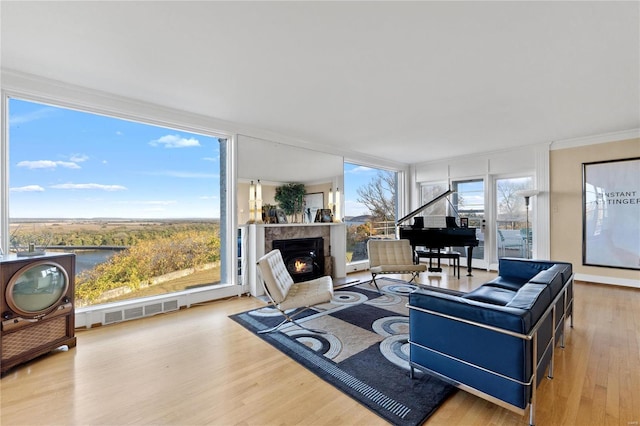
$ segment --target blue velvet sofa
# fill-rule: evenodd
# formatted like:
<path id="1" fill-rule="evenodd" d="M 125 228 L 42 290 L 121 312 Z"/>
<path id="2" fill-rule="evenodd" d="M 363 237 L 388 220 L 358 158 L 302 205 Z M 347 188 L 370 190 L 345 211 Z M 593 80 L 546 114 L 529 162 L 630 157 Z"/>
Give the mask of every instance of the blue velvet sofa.
<path id="1" fill-rule="evenodd" d="M 548 378 L 553 376 L 553 353 L 557 342 L 564 348 L 564 330 L 566 321 L 570 316 L 573 327 L 573 273 L 571 263 L 510 258 L 501 258 L 499 262 L 498 277 L 469 293 L 456 295 L 421 288 L 409 295 L 409 320 L 411 377 L 419 370 L 424 373 L 435 375 L 467 391 L 523 415 L 528 411 L 530 424 L 534 425 L 536 388 L 548 368 Z"/>

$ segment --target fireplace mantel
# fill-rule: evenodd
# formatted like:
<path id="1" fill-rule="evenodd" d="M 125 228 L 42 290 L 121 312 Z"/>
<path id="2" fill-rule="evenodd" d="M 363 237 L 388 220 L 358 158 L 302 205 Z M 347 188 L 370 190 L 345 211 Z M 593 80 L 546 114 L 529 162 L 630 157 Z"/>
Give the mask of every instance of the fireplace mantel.
<path id="1" fill-rule="evenodd" d="M 346 225 L 342 223 L 293 223 L 291 224 L 251 224 L 243 226 L 246 241 L 244 245 L 246 255 L 242 255 L 246 263 L 244 283 L 248 284 L 250 293 L 255 296 L 263 294 L 263 289 L 257 275 L 256 264 L 257 259 L 271 250 L 271 242 L 275 239 L 284 239 L 314 237 L 324 237 L 325 256 L 331 256 L 333 265 L 332 276 L 335 280 L 346 277 Z"/>

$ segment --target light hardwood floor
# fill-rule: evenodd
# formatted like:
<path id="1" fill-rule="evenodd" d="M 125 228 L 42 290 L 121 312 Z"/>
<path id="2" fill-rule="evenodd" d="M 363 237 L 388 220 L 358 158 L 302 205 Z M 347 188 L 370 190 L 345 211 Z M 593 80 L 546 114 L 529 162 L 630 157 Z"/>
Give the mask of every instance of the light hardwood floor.
<path id="1" fill-rule="evenodd" d="M 236 297 L 159 316 L 79 331 L 77 348 L 50 354 L 12 370 L 0 381 L 1 425 L 89 425 L 160 424 L 183 425 L 372 425 L 387 424 L 383 420 L 228 318 L 232 314 L 263 305 L 258 300 L 248 297 Z M 576 282 L 574 329 L 568 329 L 565 349 L 558 349 L 555 358 L 555 379 L 545 379 L 538 389 L 537 425 L 637 425 L 640 420 L 640 290 Z M 425 424 L 432 425 L 526 425 L 527 419 L 459 390 Z M 421 282 L 468 292 L 496 274 L 475 270 L 473 278 L 463 276 L 459 281 L 446 274 L 422 274 Z"/>

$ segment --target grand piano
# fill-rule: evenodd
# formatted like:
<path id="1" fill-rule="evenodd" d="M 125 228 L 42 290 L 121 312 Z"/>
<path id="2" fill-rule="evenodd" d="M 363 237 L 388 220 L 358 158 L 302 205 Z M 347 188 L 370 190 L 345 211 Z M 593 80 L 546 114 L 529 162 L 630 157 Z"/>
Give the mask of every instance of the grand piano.
<path id="1" fill-rule="evenodd" d="M 438 259 L 438 268 L 429 268 L 430 271 L 441 271 L 439 255 L 441 249 L 448 247 L 466 247 L 467 267 L 468 276 L 472 276 L 472 261 L 473 247 L 479 246 L 479 241 L 476 237 L 476 228 L 471 228 L 467 227 L 463 228 L 457 226 L 455 222 L 455 217 L 446 217 L 446 227 L 442 228 L 424 227 L 424 217 L 415 217 L 413 225 L 404 225 L 402 224 L 417 215 L 425 209 L 445 199 L 448 201 L 448 196 L 454 192 L 450 189 L 407 215 L 396 222 L 396 225 L 399 229 L 399 239 L 408 239 L 415 253 L 417 245 L 424 247 Z"/>

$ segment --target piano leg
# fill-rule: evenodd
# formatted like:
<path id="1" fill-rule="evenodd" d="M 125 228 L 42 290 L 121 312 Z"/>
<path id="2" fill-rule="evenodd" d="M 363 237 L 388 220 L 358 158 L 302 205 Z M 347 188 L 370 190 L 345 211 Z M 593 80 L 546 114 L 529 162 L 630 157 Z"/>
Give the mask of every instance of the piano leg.
<path id="1" fill-rule="evenodd" d="M 467 246 L 467 272 L 469 273 L 466 275 L 470 277 L 474 275 L 472 275 L 472 260 L 473 246 Z"/>

